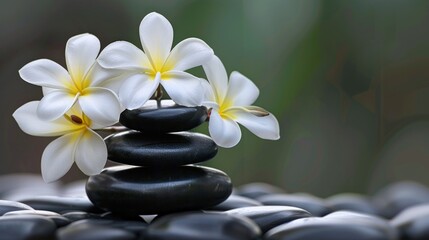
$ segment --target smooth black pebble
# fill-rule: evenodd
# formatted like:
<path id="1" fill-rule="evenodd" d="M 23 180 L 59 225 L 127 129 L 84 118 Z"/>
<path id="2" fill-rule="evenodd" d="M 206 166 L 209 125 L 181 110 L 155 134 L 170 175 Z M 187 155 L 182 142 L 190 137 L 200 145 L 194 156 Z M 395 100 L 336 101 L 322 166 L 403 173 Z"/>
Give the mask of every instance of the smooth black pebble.
<path id="1" fill-rule="evenodd" d="M 373 198 L 376 206 L 380 211 L 382 215 L 387 218 L 392 218 L 405 209 L 414 206 L 422 204 L 429 203 L 429 189 L 425 186 L 419 183 L 409 181 L 400 182 L 394 183 L 385 187 L 379 191 L 377 193 Z"/>
<path id="2" fill-rule="evenodd" d="M 43 210 L 55 212 L 59 213 L 63 213 L 73 211 L 81 211 L 95 213 L 99 213 L 106 212 L 99 208 L 95 207 L 89 199 L 85 197 L 68 197 L 46 196 L 40 196 L 38 197 L 30 198 L 20 201 L 26 204 L 37 210 Z"/>
<path id="3" fill-rule="evenodd" d="M 178 166 L 206 161 L 212 158 L 217 154 L 218 148 L 212 139 L 204 134 L 185 132 L 167 134 L 153 135 L 149 135 L 135 131 L 127 131 L 108 136 L 105 140 L 108 151 L 108 159 L 115 162 L 138 166 L 166 167 L 171 166 Z"/>
<path id="4" fill-rule="evenodd" d="M 85 220 L 80 220 L 82 221 L 75 222 L 67 226 L 60 229 L 56 232 L 56 240 L 96 240 L 100 239 L 105 240 L 132 240 L 136 239 L 136 235 L 134 233 L 118 228 L 112 227 L 105 225 L 96 224 L 85 222 L 80 222 Z"/>
<path id="5" fill-rule="evenodd" d="M 195 128 L 204 122 L 207 117 L 207 109 L 201 106 L 193 107 L 187 107 L 178 105 L 170 100 L 162 100 L 159 107 L 156 101 L 150 99 L 143 107 L 136 109 L 123 111 L 120 116 L 120 123 L 126 127 L 146 133 L 161 133 L 185 131 Z"/>
<path id="6" fill-rule="evenodd" d="M 429 239 L 429 204 L 423 204 L 425 205 L 420 205 L 408 208 L 401 212 L 395 218 L 391 220 L 391 224 L 399 230 L 400 234 L 402 240 L 425 240 Z"/>
<path id="7" fill-rule="evenodd" d="M 386 220 L 369 215 L 361 214 L 353 212 L 339 211 L 340 212 L 335 212 L 324 217 L 315 217 L 298 219 L 288 223 L 279 226 L 272 229 L 265 234 L 264 239 L 269 240 L 306 240 L 310 239 L 325 240 L 398 240 L 398 234 L 396 230 Z"/>
<path id="8" fill-rule="evenodd" d="M 100 218 L 98 219 L 86 219 L 74 222 L 73 224 L 80 224 L 97 225 L 106 226 L 114 228 L 118 228 L 123 229 L 136 234 L 140 234 L 143 230 L 147 228 L 148 224 L 144 221 L 143 220 L 139 221 L 124 220 L 114 219 L 106 219 Z"/>
<path id="9" fill-rule="evenodd" d="M 257 206 L 261 206 L 263 205 L 259 202 L 255 200 L 248 198 L 232 194 L 226 200 L 219 204 L 210 208 L 209 208 L 205 210 L 218 211 L 225 211 L 233 209 L 247 207 Z"/>
<path id="10" fill-rule="evenodd" d="M 13 211 L 5 213 L 4 216 L 42 216 L 50 219 L 55 223 L 57 227 L 61 227 L 69 224 L 71 221 L 55 212 L 48 211 L 42 210 L 16 210 L 18 211 Z"/>
<path id="11" fill-rule="evenodd" d="M 0 216 L 1 216 L 8 212 L 20 210 L 32 210 L 34 209 L 25 204 L 18 202 L 6 200 L 0 200 Z"/>
<path id="12" fill-rule="evenodd" d="M 339 211 L 344 210 L 373 215 L 379 215 L 379 212 L 372 202 L 369 198 L 363 195 L 350 193 L 341 193 L 343 194 L 338 194 L 325 199 L 325 201 L 329 208 L 333 211 Z"/>
<path id="13" fill-rule="evenodd" d="M 256 199 L 265 205 L 291 206 L 294 207 L 301 208 L 309 212 L 314 216 L 323 216 L 329 213 L 330 210 L 323 200 L 317 197 L 311 195 L 305 194 L 274 194 L 270 195 L 265 195 Z"/>
<path id="14" fill-rule="evenodd" d="M 142 234 L 140 240 L 197 240 L 253 240 L 260 239 L 261 235 L 259 227 L 250 220 L 244 217 L 215 213 L 178 213 L 164 216 L 151 224 Z"/>
<path id="15" fill-rule="evenodd" d="M 302 209 L 294 207 L 280 206 L 257 206 L 253 207 L 244 207 L 226 211 L 227 214 L 243 216 L 247 217 L 255 222 L 260 228 L 263 233 L 264 233 L 273 228 L 282 224 L 290 222 L 296 219 L 309 217 L 313 216 L 310 213 Z"/>
<path id="16" fill-rule="evenodd" d="M 42 216 L 20 215 L 15 215 L 13 216 L 4 216 L 0 217 L 0 239 L 5 240 L 53 240 L 55 237 L 55 231 L 57 227 L 53 221 L 47 218 Z"/>
<path id="17" fill-rule="evenodd" d="M 184 166 L 162 169 L 141 167 L 121 166 L 104 169 L 100 174 L 89 177 L 86 187 L 86 191 L 89 198 L 96 206 L 113 212 L 120 215 L 140 215 L 166 213 L 191 210 L 205 209 L 220 203 L 227 199 L 231 193 L 232 189 L 232 185 L 229 177 L 224 173 L 218 170 L 212 168 L 197 166 Z"/>
<path id="18" fill-rule="evenodd" d="M 62 214 L 62 216 L 67 218 L 68 219 L 72 222 L 73 222 L 85 219 L 96 219 L 103 218 L 98 214 L 90 213 L 79 211 L 75 211 L 73 212 L 69 212 Z"/>

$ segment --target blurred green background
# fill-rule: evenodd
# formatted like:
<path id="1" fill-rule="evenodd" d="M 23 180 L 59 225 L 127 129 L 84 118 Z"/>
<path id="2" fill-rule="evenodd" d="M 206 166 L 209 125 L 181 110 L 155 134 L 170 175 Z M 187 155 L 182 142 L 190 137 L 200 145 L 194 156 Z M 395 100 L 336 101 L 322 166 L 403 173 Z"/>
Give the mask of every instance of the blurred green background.
<path id="1" fill-rule="evenodd" d="M 410 179 L 429 184 L 429 1 L 407 0 L 326 0 L 183 0 L 177 1 L 109 0 L 41 0 L 35 1 L 7 0 L 0 3 L 0 93 L 2 114 L 0 126 L 0 149 L 1 153 L 0 174 L 23 172 L 40 173 L 40 159 L 43 149 L 53 139 L 34 137 L 24 134 L 18 127 L 11 115 L 20 106 L 28 101 L 40 99 L 42 95 L 40 88 L 26 83 L 18 77 L 18 70 L 25 64 L 38 58 L 49 58 L 65 66 L 64 49 L 66 41 L 76 34 L 90 32 L 99 37 L 103 47 L 116 40 L 127 40 L 140 47 L 138 27 L 141 20 L 148 12 L 157 11 L 169 19 L 175 30 L 175 43 L 189 37 L 197 37 L 206 41 L 223 61 L 229 71 L 238 70 L 255 82 L 261 93 L 256 105 L 266 108 L 277 116 L 281 129 L 281 140 L 267 141 L 256 137 L 243 128 L 243 137 L 239 145 L 231 149 L 220 149 L 218 156 L 207 163 L 228 173 L 236 186 L 247 182 L 262 181 L 278 185 L 291 192 L 309 192 L 323 197 L 340 192 L 370 192 L 392 181 Z M 62 180 L 67 181 L 85 177 L 74 167 Z M 207 124 L 197 130 L 206 132 Z"/>

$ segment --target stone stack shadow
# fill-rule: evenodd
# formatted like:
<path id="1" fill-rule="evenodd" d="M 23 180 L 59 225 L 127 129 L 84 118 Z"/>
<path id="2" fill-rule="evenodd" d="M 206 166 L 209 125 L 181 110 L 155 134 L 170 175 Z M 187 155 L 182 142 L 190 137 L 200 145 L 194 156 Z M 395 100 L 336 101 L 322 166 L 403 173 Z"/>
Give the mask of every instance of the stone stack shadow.
<path id="1" fill-rule="evenodd" d="M 201 124 L 207 119 L 207 109 L 203 107 L 186 107 L 177 105 L 169 99 L 158 102 L 151 100 L 141 108 L 133 110 L 126 110 L 121 114 L 120 123 L 133 130 L 112 134 L 105 139 L 108 150 L 108 159 L 117 163 L 126 164 L 107 168 L 100 173 L 89 178 L 86 185 L 86 193 L 95 206 L 120 215 L 136 215 L 163 214 L 175 212 L 206 209 L 222 202 L 228 198 L 233 190 L 230 178 L 223 171 L 194 164 L 212 159 L 217 153 L 217 146 L 210 137 L 202 134 L 187 132 Z"/>

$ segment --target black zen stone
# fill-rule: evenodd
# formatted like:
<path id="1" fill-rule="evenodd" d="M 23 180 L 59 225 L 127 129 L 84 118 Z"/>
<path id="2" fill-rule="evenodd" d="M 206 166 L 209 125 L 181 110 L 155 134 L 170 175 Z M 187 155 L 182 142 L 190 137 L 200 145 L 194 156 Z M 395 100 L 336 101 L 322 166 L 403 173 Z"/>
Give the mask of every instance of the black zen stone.
<path id="1" fill-rule="evenodd" d="M 309 239 L 326 240 L 397 240 L 398 236 L 397 231 L 386 221 L 380 218 L 374 217 L 370 215 L 361 214 L 352 212 L 341 211 L 333 213 L 321 218 L 319 217 L 301 218 L 274 228 L 267 232 L 264 239 L 269 240 L 305 240 Z"/>
<path id="2" fill-rule="evenodd" d="M 225 211 L 237 208 L 247 207 L 256 206 L 261 206 L 263 205 L 259 202 L 255 200 L 248 198 L 232 194 L 226 200 L 219 204 L 208 209 L 206 210 L 217 211 Z"/>
<path id="3" fill-rule="evenodd" d="M 379 213 L 378 211 L 371 201 L 365 196 L 357 194 L 347 193 L 339 194 L 329 197 L 325 201 L 329 208 L 333 211 L 339 211 L 344 210 L 373 215 L 378 215 Z"/>
<path id="4" fill-rule="evenodd" d="M 140 234 L 143 230 L 147 228 L 148 224 L 144 221 L 143 220 L 139 221 L 124 220 L 114 219 L 116 220 L 110 219 L 105 219 L 99 218 L 101 219 L 87 219 L 74 222 L 73 224 L 82 224 L 95 225 L 106 226 L 114 228 L 118 228 L 132 232 L 136 234 Z"/>
<path id="5" fill-rule="evenodd" d="M 105 140 L 108 150 L 108 159 L 117 162 L 132 165 L 143 166 L 162 167 L 177 166 L 206 161 L 214 157 L 217 153 L 218 148 L 212 139 L 207 136 L 202 134 L 185 132 L 168 134 L 154 135 L 149 135 L 135 131 L 127 131 L 108 136 Z"/>
<path id="6" fill-rule="evenodd" d="M 68 219 L 72 222 L 73 222 L 85 219 L 96 219 L 103 218 L 98 214 L 90 213 L 78 211 L 74 211 L 76 212 L 69 212 L 62 214 L 62 216 L 67 218 Z"/>
<path id="7" fill-rule="evenodd" d="M 168 168 L 164 169 L 126 166 L 118 166 L 103 170 L 100 174 L 89 177 L 86 187 L 86 191 L 89 198 L 96 206 L 113 212 L 120 215 L 135 215 L 156 214 L 192 210 L 204 209 L 216 205 L 228 198 L 232 190 L 232 185 L 229 177 L 224 173 L 218 170 L 210 168 L 197 166 L 182 166 L 174 168 Z"/>
<path id="8" fill-rule="evenodd" d="M 86 219 L 81 221 L 75 222 L 67 226 L 60 229 L 56 232 L 56 240 L 96 240 L 100 239 L 105 240 L 132 240 L 136 239 L 136 235 L 134 233 L 118 228 L 86 222 Z"/>
<path id="9" fill-rule="evenodd" d="M 61 215 L 55 212 L 48 211 L 42 210 L 16 210 L 18 211 L 13 211 L 5 213 L 4 216 L 24 215 L 32 215 L 49 217 L 54 216 L 59 216 Z"/>
<path id="10" fill-rule="evenodd" d="M 201 106 L 195 107 L 188 107 L 177 105 L 172 100 L 165 100 L 161 101 L 161 105 L 158 107 L 156 101 L 150 100 L 141 108 L 130 110 L 126 110 L 121 113 L 119 122 L 126 127 L 146 133 L 161 133 L 185 131 L 195 128 L 204 122 L 207 117 L 207 109 Z"/>
<path id="11" fill-rule="evenodd" d="M 314 216 L 323 216 L 329 213 L 330 210 L 323 200 L 317 197 L 311 195 L 305 194 L 274 194 L 270 195 L 265 195 L 257 199 L 259 201 L 263 204 L 266 205 L 290 206 L 294 207 L 301 208 L 309 212 Z"/>
<path id="12" fill-rule="evenodd" d="M 263 233 L 264 233 L 273 228 L 282 224 L 290 222 L 296 219 L 303 218 L 311 217 L 310 213 L 302 209 L 294 207 L 280 206 L 257 206 L 255 207 L 246 207 L 234 209 L 226 212 L 227 214 L 243 216 L 247 217 L 255 222 L 260 228 Z"/>
<path id="13" fill-rule="evenodd" d="M 248 219 L 244 217 L 215 213 L 178 213 L 164 216 L 150 225 L 142 234 L 140 240 L 152 239 L 161 240 L 203 240 L 259 240 L 261 233 L 257 225 Z"/>
<path id="14" fill-rule="evenodd" d="M 0 200 L 0 216 L 1 216 L 8 212 L 20 210 L 33 210 L 31 207 L 25 204 L 19 202 L 4 200 Z"/>
<path id="15" fill-rule="evenodd" d="M 38 197 L 30 198 L 20 201 L 26 204 L 37 210 L 43 210 L 55 212 L 59 213 L 63 213 L 73 211 L 81 211 L 94 213 L 98 213 L 105 212 L 100 209 L 94 206 L 88 198 L 84 197 L 67 197 L 45 196 L 40 196 Z"/>
<path id="16" fill-rule="evenodd" d="M 285 193 L 285 191 L 280 188 L 277 187 L 266 183 L 256 182 L 254 183 L 249 183 L 241 186 L 236 190 L 236 194 L 242 196 L 254 199 L 256 199 L 264 195 Z"/>
<path id="17" fill-rule="evenodd" d="M 55 237 L 56 224 L 53 221 L 45 217 L 41 216 L 19 215 L 13 216 L 6 216 L 0 217 L 0 239 L 9 240 L 53 240 Z"/>
<path id="18" fill-rule="evenodd" d="M 423 204 L 425 205 L 420 205 L 408 208 L 400 213 L 393 219 L 391 220 L 391 224 L 398 229 L 400 233 L 401 239 L 406 240 L 425 240 L 429 239 L 429 204 Z"/>
<path id="19" fill-rule="evenodd" d="M 392 218 L 400 212 L 405 209 L 410 207 L 422 204 L 429 203 L 429 189 L 425 186 L 415 182 L 405 181 L 403 182 L 399 182 L 389 185 L 377 192 L 377 193 L 374 197 L 375 204 L 378 208 L 383 216 L 387 218 Z"/>
<path id="20" fill-rule="evenodd" d="M 47 218 L 51 220 L 55 223 L 57 227 L 61 227 L 69 224 L 71 221 L 55 212 L 40 210 L 16 210 L 18 211 L 13 211 L 5 213 L 4 216 L 42 216 Z"/>

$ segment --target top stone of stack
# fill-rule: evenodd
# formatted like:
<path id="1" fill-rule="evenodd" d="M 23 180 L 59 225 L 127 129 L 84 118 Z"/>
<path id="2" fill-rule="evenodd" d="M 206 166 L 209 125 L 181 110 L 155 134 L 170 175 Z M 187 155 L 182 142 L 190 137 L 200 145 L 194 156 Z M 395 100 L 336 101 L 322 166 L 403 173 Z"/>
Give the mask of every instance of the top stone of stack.
<path id="1" fill-rule="evenodd" d="M 195 128 L 204 122 L 207 117 L 207 109 L 201 106 L 195 107 L 188 107 L 177 105 L 171 100 L 163 100 L 158 103 L 154 100 L 149 100 L 143 107 L 132 110 L 125 110 L 120 117 L 120 123 L 128 128 L 142 132 L 152 134 L 173 132 L 186 131 Z"/>

